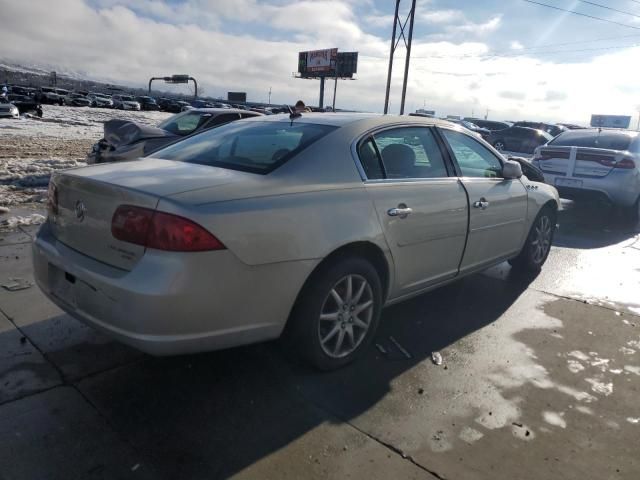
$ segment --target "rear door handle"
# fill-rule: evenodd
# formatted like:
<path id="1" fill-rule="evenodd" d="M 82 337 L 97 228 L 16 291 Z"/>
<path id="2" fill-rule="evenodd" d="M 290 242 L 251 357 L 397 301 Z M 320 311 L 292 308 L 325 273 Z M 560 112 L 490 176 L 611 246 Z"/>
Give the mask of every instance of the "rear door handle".
<path id="1" fill-rule="evenodd" d="M 414 211 L 411 208 L 407 207 L 398 207 L 396 208 L 392 208 L 387 211 L 388 215 L 393 217 L 397 216 L 401 218 L 405 218 Z"/>
<path id="2" fill-rule="evenodd" d="M 479 208 L 483 210 L 487 208 L 489 206 L 489 202 L 484 198 L 481 198 L 480 200 L 473 203 L 473 205 L 475 208 Z"/>

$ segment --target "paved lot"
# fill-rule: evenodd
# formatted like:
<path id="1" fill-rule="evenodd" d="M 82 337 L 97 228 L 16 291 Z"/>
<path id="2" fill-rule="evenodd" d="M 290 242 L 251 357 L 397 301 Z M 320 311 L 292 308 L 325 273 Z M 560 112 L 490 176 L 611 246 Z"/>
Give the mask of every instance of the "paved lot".
<path id="1" fill-rule="evenodd" d="M 386 310 L 377 340 L 387 351 L 385 355 L 372 347 L 363 361 L 337 372 L 322 375 L 286 358 L 277 342 L 195 356 L 155 359 L 113 342 L 58 311 L 35 287 L 17 291 L 0 290 L 0 479 L 210 479 L 231 477 L 265 479 L 333 478 L 562 479 L 640 479 L 640 247 L 639 228 L 621 221 L 604 207 L 566 205 L 552 255 L 538 278 L 514 277 L 506 264 Z M 31 280 L 30 243 L 34 226 L 0 235 L 0 283 L 16 278 Z M 439 367 L 431 362 L 431 352 L 440 351 L 445 363 Z M 412 357 L 407 359 L 389 338 L 393 337 Z"/>

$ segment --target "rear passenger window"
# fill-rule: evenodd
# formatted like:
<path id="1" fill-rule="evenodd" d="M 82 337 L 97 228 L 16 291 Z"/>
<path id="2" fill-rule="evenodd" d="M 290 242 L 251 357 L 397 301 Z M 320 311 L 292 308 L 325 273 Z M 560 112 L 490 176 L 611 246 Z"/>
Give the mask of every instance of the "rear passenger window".
<path id="1" fill-rule="evenodd" d="M 381 155 L 387 178 L 392 179 L 415 178 L 430 178 L 447 177 L 447 171 L 442 153 L 431 130 L 423 127 L 402 127 L 381 132 L 373 137 Z"/>
<path id="2" fill-rule="evenodd" d="M 369 138 L 359 145 L 358 154 L 363 168 L 367 178 L 371 180 L 385 178 L 378 155 L 373 144 L 373 140 Z"/>

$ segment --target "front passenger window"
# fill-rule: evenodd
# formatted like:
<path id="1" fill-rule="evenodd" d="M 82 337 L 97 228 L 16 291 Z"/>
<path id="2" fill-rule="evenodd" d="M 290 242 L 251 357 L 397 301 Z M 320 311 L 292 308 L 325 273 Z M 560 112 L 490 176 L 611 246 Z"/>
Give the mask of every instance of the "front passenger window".
<path id="1" fill-rule="evenodd" d="M 464 177 L 473 177 L 496 178 L 502 176 L 502 164 L 498 158 L 480 143 L 469 136 L 456 131 L 445 129 L 440 129 L 451 148 Z"/>

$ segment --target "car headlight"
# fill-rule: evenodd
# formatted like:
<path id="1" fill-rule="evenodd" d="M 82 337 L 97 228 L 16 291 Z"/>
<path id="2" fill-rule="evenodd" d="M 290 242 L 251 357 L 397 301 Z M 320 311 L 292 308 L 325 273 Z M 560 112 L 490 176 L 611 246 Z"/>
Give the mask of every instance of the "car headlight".
<path id="1" fill-rule="evenodd" d="M 9 110 L 11 114 L 15 114 L 19 112 L 18 108 L 17 107 L 12 105 Z"/>

